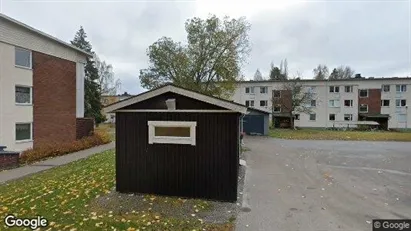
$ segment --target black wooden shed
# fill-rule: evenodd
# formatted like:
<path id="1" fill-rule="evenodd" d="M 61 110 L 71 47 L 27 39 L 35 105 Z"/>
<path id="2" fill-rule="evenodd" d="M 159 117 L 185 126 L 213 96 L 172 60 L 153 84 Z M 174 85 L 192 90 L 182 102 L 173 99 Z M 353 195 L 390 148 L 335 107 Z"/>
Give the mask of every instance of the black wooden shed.
<path id="1" fill-rule="evenodd" d="M 248 111 L 244 105 L 209 96 L 171 85 L 164 86 L 107 106 L 105 112 L 116 112 L 116 190 L 120 192 L 132 192 L 187 197 L 202 198 L 226 201 L 236 201 L 240 145 L 239 141 L 240 129 L 240 116 Z"/>

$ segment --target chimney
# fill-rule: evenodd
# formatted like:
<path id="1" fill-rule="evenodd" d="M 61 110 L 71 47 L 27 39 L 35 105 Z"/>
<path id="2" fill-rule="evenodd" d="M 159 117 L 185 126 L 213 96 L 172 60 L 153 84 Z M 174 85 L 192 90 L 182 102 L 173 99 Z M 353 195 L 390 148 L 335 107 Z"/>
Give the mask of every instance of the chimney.
<path id="1" fill-rule="evenodd" d="M 176 110 L 176 100 L 174 99 L 167 99 L 166 101 L 167 109 L 170 110 Z"/>

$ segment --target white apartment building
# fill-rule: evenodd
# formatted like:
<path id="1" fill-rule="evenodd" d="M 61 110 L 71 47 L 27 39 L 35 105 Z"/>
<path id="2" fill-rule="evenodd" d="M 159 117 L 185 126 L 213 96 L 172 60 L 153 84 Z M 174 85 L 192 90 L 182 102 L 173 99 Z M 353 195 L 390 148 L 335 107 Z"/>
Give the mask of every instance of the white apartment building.
<path id="1" fill-rule="evenodd" d="M 84 116 L 84 66 L 86 62 L 86 58 L 92 55 L 71 45 L 0 13 L 0 146 L 7 146 L 7 150 L 22 151 L 42 143 L 57 142 L 68 142 L 76 139 L 76 133 L 81 124 L 75 120 Z"/>
<path id="2" fill-rule="evenodd" d="M 302 127 L 322 127 L 345 126 L 356 122 L 365 120 L 370 121 L 376 121 L 380 123 L 386 123 L 385 128 L 411 128 L 411 109 L 408 108 L 411 104 L 411 78 L 366 78 L 362 77 L 345 80 L 327 80 L 323 81 L 315 80 L 299 80 L 304 88 L 314 93 L 312 98 L 310 114 L 301 113 L 297 113 L 295 117 L 295 126 Z M 239 82 L 236 90 L 232 98 L 235 102 L 259 109 L 267 109 L 273 112 L 269 119 L 276 118 L 289 118 L 290 112 L 285 110 L 280 105 L 273 107 L 273 96 L 280 97 L 279 91 L 283 90 L 284 82 L 266 80 L 268 81 L 245 81 Z"/>

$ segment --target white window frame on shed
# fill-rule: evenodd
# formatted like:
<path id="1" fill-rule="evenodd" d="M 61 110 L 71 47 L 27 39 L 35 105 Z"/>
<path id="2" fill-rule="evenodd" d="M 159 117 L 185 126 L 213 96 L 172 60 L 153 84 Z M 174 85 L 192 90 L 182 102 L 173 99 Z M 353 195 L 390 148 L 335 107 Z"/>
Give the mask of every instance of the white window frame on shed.
<path id="1" fill-rule="evenodd" d="M 196 144 L 196 128 L 197 122 L 193 121 L 148 121 L 148 140 L 149 144 L 159 143 L 162 144 L 189 144 L 193 146 L 197 145 Z M 190 129 L 190 137 L 184 137 L 162 136 L 155 136 L 155 127 L 189 127 Z"/>

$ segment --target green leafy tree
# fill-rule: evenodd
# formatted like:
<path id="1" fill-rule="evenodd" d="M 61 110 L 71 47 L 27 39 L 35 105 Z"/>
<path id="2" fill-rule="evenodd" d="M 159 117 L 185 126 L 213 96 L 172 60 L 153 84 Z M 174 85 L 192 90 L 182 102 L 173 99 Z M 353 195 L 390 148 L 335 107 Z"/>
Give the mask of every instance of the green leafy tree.
<path id="1" fill-rule="evenodd" d="M 314 79 L 319 80 L 323 80 L 327 79 L 329 75 L 329 71 L 327 66 L 325 65 L 320 64 L 315 68 L 313 69 L 314 77 Z"/>
<path id="2" fill-rule="evenodd" d="M 87 61 L 85 65 L 84 95 L 85 113 L 85 117 L 93 117 L 97 125 L 105 120 L 105 119 L 101 112 L 102 106 L 100 99 L 101 93 L 100 95 L 99 75 L 98 70 L 95 65 L 95 61 L 91 58 L 87 56 Z M 78 31 L 77 31 L 74 38 L 71 42 L 71 44 L 89 53 L 94 54 L 91 43 L 87 39 L 87 35 L 82 26 Z"/>
<path id="3" fill-rule="evenodd" d="M 236 87 L 236 81 L 240 79 L 241 73 L 240 69 L 248 56 L 250 49 L 248 34 L 251 25 L 243 18 L 233 19 L 226 17 L 221 19 L 213 15 L 205 19 L 195 17 L 186 21 L 185 25 L 185 29 L 187 33 L 187 44 L 173 41 L 171 38 L 163 37 L 148 47 L 147 53 L 149 60 L 149 67 L 141 70 L 139 77 L 142 87 L 152 89 L 168 83 L 173 83 L 179 86 L 198 91 L 210 95 L 226 98 L 230 97 L 233 93 Z"/>

